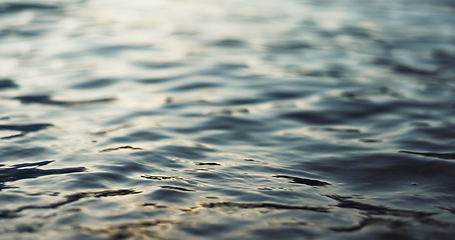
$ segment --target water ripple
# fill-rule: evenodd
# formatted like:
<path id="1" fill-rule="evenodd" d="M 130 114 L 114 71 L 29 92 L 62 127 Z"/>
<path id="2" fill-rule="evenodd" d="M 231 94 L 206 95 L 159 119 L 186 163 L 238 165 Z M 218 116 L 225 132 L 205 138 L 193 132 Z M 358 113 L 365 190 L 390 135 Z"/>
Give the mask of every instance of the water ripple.
<path id="1" fill-rule="evenodd" d="M 455 132 L 454 71 L 455 56 L 454 3 L 449 0 L 358 1 L 264 0 L 259 1 L 219 0 L 152 1 L 90 0 L 29 0 L 25 1 L 4 1 L 0 3 L 0 232 L 9 239 L 347 239 L 452 239 L 454 235 L 455 184 L 453 180 Z"/>

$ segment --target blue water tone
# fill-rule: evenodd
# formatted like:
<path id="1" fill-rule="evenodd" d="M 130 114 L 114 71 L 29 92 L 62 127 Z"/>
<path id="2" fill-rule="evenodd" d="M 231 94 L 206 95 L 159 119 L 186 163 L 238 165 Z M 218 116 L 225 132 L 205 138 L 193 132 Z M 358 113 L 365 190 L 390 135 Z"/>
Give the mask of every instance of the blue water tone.
<path id="1" fill-rule="evenodd" d="M 451 0 L 340 1 L 312 0 L 217 0 L 33 0 L 21 1 L 7 0 L 0 3 L 0 239 L 94 239 L 309 239 L 313 240 L 452 239 L 455 233 L 455 5 Z"/>

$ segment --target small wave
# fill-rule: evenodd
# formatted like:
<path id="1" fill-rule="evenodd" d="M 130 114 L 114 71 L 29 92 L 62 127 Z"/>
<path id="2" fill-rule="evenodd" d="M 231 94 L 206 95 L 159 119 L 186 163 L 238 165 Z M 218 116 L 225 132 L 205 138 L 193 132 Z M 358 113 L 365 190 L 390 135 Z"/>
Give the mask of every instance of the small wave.
<path id="1" fill-rule="evenodd" d="M 61 8 L 61 7 L 57 5 L 46 4 L 44 3 L 24 2 L 3 2 L 5 3 L 0 3 L 0 14 L 6 14 L 13 13 L 30 10 L 35 11 L 48 11 L 52 10 L 53 11 L 62 9 Z"/>
<path id="2" fill-rule="evenodd" d="M 5 136 L 0 138 L 1 139 L 10 139 L 24 136 L 28 134 L 28 133 L 42 131 L 40 130 L 46 129 L 54 126 L 51 124 L 26 124 L 22 125 L 0 125 L 0 130 L 4 130 L 17 131 L 16 133 Z"/>
<path id="3" fill-rule="evenodd" d="M 210 203 L 202 203 L 201 206 L 205 208 L 238 208 L 247 209 L 264 208 L 282 210 L 305 210 L 319 212 L 328 213 L 330 209 L 322 207 L 300 206 L 286 205 L 282 204 L 268 203 L 247 203 L 225 202 L 212 202 Z"/>
<path id="4" fill-rule="evenodd" d="M 86 168 L 82 167 L 63 168 L 59 169 L 50 169 L 28 168 L 24 167 L 37 166 L 43 166 L 48 164 L 53 161 L 46 161 L 33 164 L 30 163 L 14 165 L 13 167 L 9 168 L 0 168 L 0 183 L 17 181 L 23 179 L 36 178 L 49 175 L 65 174 L 82 172 L 86 171 Z"/>
<path id="5" fill-rule="evenodd" d="M 405 217 L 420 218 L 429 217 L 434 215 L 438 213 L 432 212 L 417 211 L 409 210 L 395 209 L 382 206 L 373 205 L 350 200 L 351 197 L 346 197 L 333 195 L 327 196 L 333 199 L 338 202 L 337 207 L 344 208 L 351 208 L 366 212 L 367 214 L 376 215 L 385 215 Z"/>
<path id="6" fill-rule="evenodd" d="M 0 79 L 0 90 L 6 89 L 17 88 L 20 86 L 18 85 L 11 79 Z"/>
<path id="7" fill-rule="evenodd" d="M 75 228 L 92 235 L 95 234 L 104 236 L 108 239 L 168 239 L 162 236 L 163 232 L 166 232 L 158 227 L 166 228 L 166 226 L 171 225 L 181 225 L 181 222 L 177 221 L 169 220 L 142 220 L 138 221 L 120 224 L 111 225 L 103 227 L 97 227 L 81 225 Z M 156 227 L 157 229 L 152 228 Z"/>
<path id="8" fill-rule="evenodd" d="M 169 189 L 171 189 L 181 191 L 190 192 L 194 192 L 195 190 L 185 188 L 181 187 L 171 186 L 160 186 L 160 188 Z"/>
<path id="9" fill-rule="evenodd" d="M 19 213 L 25 210 L 34 209 L 53 209 L 79 200 L 85 198 L 100 198 L 117 196 L 121 196 L 140 193 L 142 192 L 130 189 L 122 189 L 118 190 L 108 190 L 92 192 L 81 192 L 65 196 L 65 200 L 49 204 L 41 205 L 30 205 L 22 206 L 16 209 L 12 210 L 0 210 L 0 218 L 10 218 L 19 217 L 18 213 Z"/>
<path id="10" fill-rule="evenodd" d="M 279 178 L 284 178 L 289 179 L 290 183 L 294 183 L 307 185 L 312 186 L 324 186 L 331 185 L 327 182 L 311 179 L 309 179 L 303 178 L 295 177 L 284 175 L 276 175 L 272 177 Z"/>
<path id="11" fill-rule="evenodd" d="M 128 145 L 129 146 L 124 146 L 108 148 L 101 150 L 99 151 L 102 152 L 109 152 L 116 151 L 124 149 L 133 150 L 144 150 L 143 148 L 130 146 Z"/>
<path id="12" fill-rule="evenodd" d="M 400 153 L 404 153 L 408 154 L 417 155 L 428 157 L 430 157 L 442 159 L 449 159 L 447 160 L 455 159 L 455 153 L 445 153 L 427 152 L 420 152 L 406 151 L 402 150 L 404 151 L 399 151 Z"/>
<path id="13" fill-rule="evenodd" d="M 160 176 L 148 175 L 144 175 L 140 177 L 142 177 L 142 178 L 154 180 L 181 180 L 184 178 L 173 176 Z"/>
<path id="14" fill-rule="evenodd" d="M 46 105 L 67 106 L 82 105 L 87 104 L 91 104 L 106 103 L 111 102 L 115 100 L 115 98 L 104 98 L 88 100 L 72 101 L 68 101 L 52 100 L 50 96 L 48 95 L 27 95 L 23 96 L 16 97 L 13 99 L 19 100 L 21 103 L 26 104 L 33 104 L 33 103 Z"/>

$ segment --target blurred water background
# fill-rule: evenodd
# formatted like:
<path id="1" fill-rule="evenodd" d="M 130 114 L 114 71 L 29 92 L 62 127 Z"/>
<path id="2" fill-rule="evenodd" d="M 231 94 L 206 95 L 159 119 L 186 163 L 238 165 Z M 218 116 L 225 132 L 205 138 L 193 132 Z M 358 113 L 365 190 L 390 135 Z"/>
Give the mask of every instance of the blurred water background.
<path id="1" fill-rule="evenodd" d="M 0 239 L 349 239 L 453 239 L 455 229 L 455 2 L 450 0 L 340 1 L 312 0 L 217 0 L 103 0 L 11 1 L 0 1 Z"/>

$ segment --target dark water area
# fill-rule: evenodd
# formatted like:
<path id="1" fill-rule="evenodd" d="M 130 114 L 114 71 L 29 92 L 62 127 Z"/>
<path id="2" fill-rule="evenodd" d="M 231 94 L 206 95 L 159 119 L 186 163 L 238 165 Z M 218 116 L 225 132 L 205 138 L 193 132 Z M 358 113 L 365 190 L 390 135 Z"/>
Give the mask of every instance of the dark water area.
<path id="1" fill-rule="evenodd" d="M 281 1 L 195 0 L 99 0 L 11 1 L 0 1 L 0 239 L 341 239 L 455 239 L 455 3 L 449 0 L 343 1 L 285 0 Z"/>

